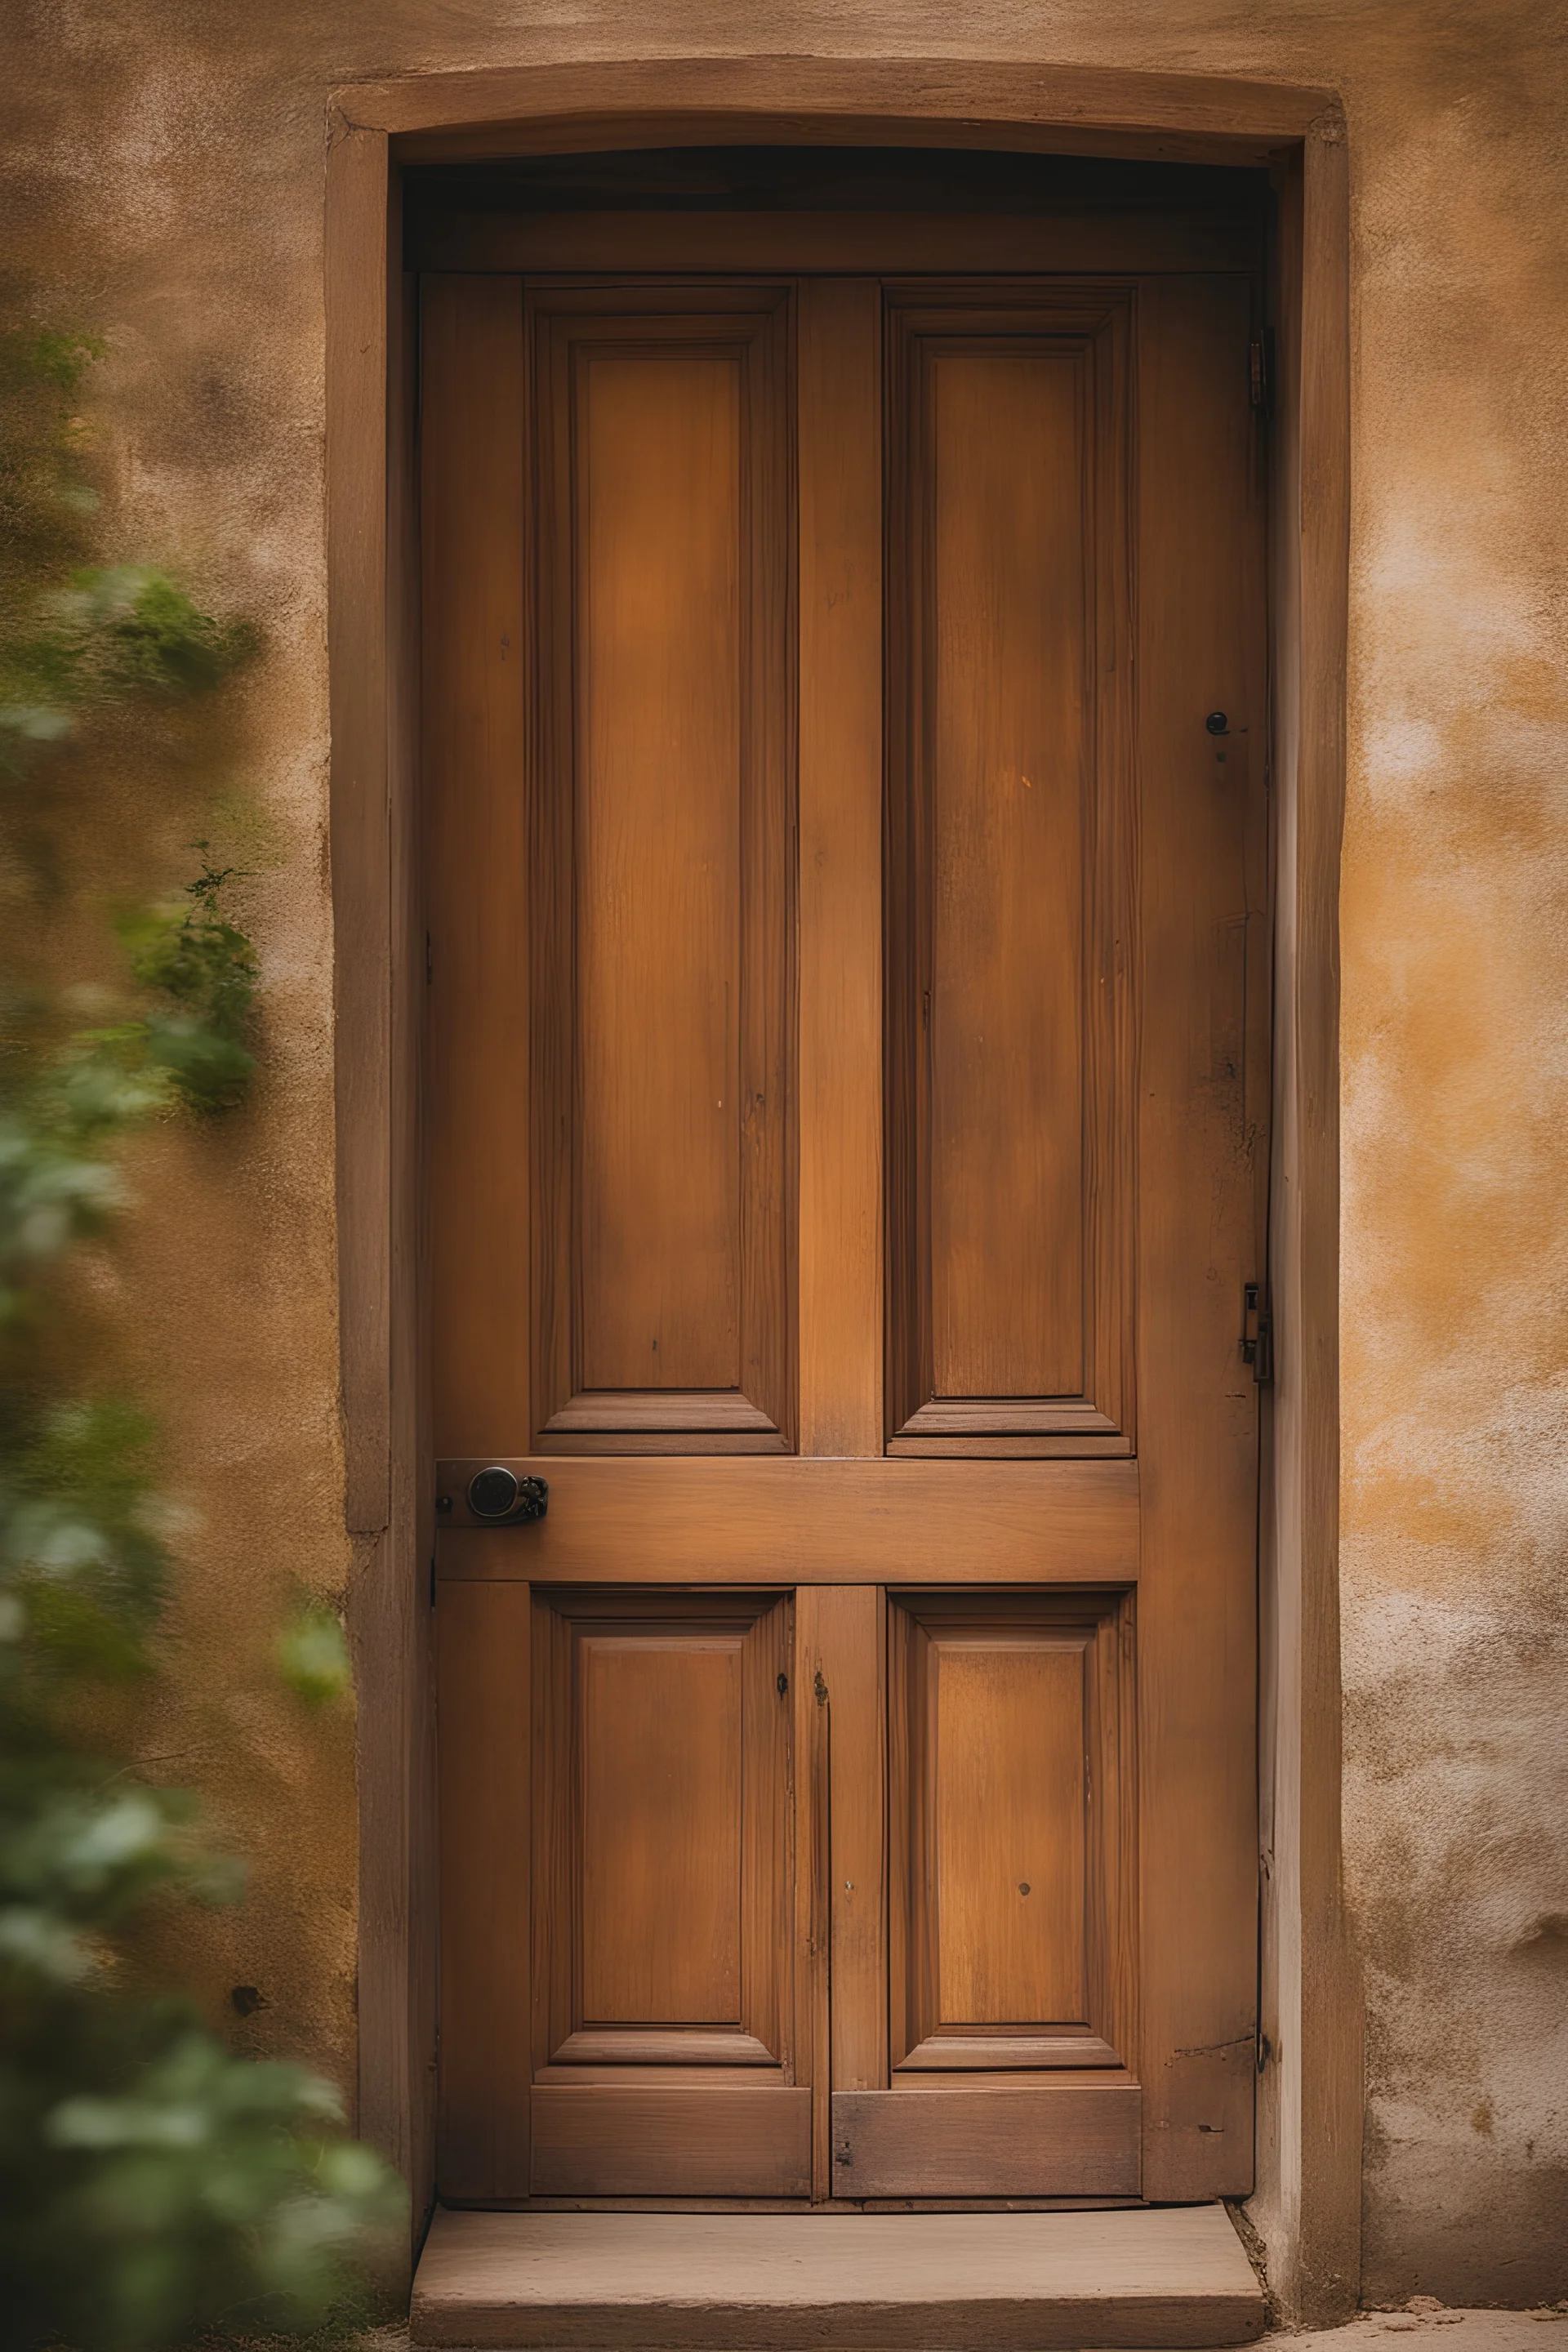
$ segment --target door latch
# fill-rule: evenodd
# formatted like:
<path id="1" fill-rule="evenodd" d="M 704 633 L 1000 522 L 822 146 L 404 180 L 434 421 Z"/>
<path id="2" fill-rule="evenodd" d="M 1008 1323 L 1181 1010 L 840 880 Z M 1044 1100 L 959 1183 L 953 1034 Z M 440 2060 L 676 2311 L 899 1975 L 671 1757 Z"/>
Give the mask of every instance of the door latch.
<path id="1" fill-rule="evenodd" d="M 519 1475 L 502 1465 L 484 1467 L 471 1477 L 467 1487 L 467 1502 L 473 1517 L 488 1525 L 534 1523 L 545 1517 L 548 1507 L 548 1481 L 536 1475 Z"/>
<path id="2" fill-rule="evenodd" d="M 1242 1359 L 1252 1367 L 1254 1381 L 1259 1386 L 1271 1384 L 1273 1377 L 1273 1339 L 1270 1312 L 1258 1283 L 1247 1283 L 1244 1289 L 1244 1329 L 1240 1343 Z"/>

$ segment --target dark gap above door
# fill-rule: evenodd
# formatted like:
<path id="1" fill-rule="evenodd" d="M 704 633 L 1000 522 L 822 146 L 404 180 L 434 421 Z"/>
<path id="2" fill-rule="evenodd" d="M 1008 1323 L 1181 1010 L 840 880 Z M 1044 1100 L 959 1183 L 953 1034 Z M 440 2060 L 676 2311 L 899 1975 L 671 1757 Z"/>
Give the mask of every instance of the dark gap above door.
<path id="1" fill-rule="evenodd" d="M 1268 174 L 1258 169 L 1002 151 L 932 148 L 738 145 L 630 150 L 409 167 L 404 176 L 405 265 L 414 269 L 498 266 L 489 257 L 497 235 L 510 226 L 584 215 L 858 215 L 1025 219 L 1174 214 L 1224 231 L 1260 258 L 1269 196 Z"/>

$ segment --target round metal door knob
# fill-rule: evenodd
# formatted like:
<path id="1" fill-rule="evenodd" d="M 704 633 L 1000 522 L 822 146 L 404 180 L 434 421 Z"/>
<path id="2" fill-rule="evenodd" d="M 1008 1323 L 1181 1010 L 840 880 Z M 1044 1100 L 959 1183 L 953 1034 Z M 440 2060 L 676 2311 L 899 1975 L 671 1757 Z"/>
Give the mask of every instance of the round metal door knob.
<path id="1" fill-rule="evenodd" d="M 1206 730 L 1213 736 L 1224 736 L 1229 732 L 1227 713 L 1220 710 L 1210 711 L 1205 720 Z"/>
<path id="2" fill-rule="evenodd" d="M 467 1501 L 473 1517 L 488 1524 L 514 1524 L 542 1520 L 548 1509 L 548 1482 L 531 1475 L 521 1477 L 502 1465 L 490 1465 L 476 1473 L 468 1484 Z"/>

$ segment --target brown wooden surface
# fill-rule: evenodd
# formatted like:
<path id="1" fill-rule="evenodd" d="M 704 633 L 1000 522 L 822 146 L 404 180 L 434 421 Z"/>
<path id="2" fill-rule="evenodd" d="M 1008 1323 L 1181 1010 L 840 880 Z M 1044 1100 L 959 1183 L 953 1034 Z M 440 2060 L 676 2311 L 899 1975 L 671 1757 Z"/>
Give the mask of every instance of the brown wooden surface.
<path id="1" fill-rule="evenodd" d="M 1270 1243 L 1278 1364 L 1272 1412 L 1274 1458 L 1265 1541 L 1266 1758 L 1264 2025 L 1273 2053 L 1259 2080 L 1265 2141 L 1278 2150 L 1266 2184 L 1267 2217 L 1300 2214 L 1299 2228 L 1274 2224 L 1284 2305 L 1299 2324 L 1338 2325 L 1355 2309 L 1361 2269 L 1362 1989 L 1342 1903 L 1339 1562 L 1339 869 L 1343 810 L 1350 495 L 1349 148 L 1342 111 L 1326 108 L 1301 148 L 1280 160 L 1279 264 L 1272 293 L 1278 341 L 1278 415 L 1274 431 L 1275 774 L 1279 812 L 1277 942 L 1279 1081 Z"/>
<path id="2" fill-rule="evenodd" d="M 409 267 L 423 270 L 529 272 L 715 269 L 871 276 L 915 271 L 1101 272 L 1257 268 L 1263 257 L 1257 221 L 1220 210 L 1094 214 L 1081 211 L 1014 217 L 992 214 L 980 219 L 942 213 L 748 214 L 613 211 L 558 214 L 467 209 L 459 196 L 445 205 L 424 203 L 408 242 Z"/>
<path id="3" fill-rule="evenodd" d="M 737 1391 L 762 1428 L 728 1436 L 731 1447 L 773 1447 L 793 1427 L 792 1205 L 786 1191 L 789 1120 L 789 844 L 792 811 L 785 349 L 778 295 L 721 308 L 693 295 L 684 311 L 605 293 L 531 295 L 537 513 L 535 837 L 532 1110 L 536 1184 L 535 1415 L 542 1448 L 592 1448 L 597 1392 Z M 674 1425 L 700 1451 L 704 1423 L 677 1404 Z M 603 1444 L 619 1437 L 624 1410 L 612 1395 Z"/>
<path id="4" fill-rule="evenodd" d="M 438 2164 L 443 2193 L 455 2198 L 502 2199 L 528 2192 L 531 1784 L 528 1727 L 530 1597 L 526 1585 L 468 1585 L 444 1590 L 437 1612 L 438 1777 L 442 1943 Z"/>
<path id="5" fill-rule="evenodd" d="M 1145 2194 L 1159 2200 L 1246 2194 L 1251 2186 L 1256 2032 L 1256 1636 L 1257 1391 L 1238 1349 L 1242 1286 L 1261 1268 L 1247 1106 L 1247 923 L 1265 919 L 1247 844 L 1263 821 L 1264 667 L 1261 499 L 1246 368 L 1249 315 L 1246 289 L 1229 280 L 1152 282 L 1140 296 L 1140 686 L 1142 1032 L 1140 1062 L 1140 1457 L 1144 1504 L 1139 1645 Z M 1208 709 L 1228 715 L 1228 736 L 1205 732 Z"/>
<path id="6" fill-rule="evenodd" d="M 679 1448 L 752 1444 L 792 1355 L 788 1200 L 746 1188 L 748 1151 L 782 1177 L 784 1118 L 689 1147 L 691 1117 L 722 1108 L 754 1034 L 781 1054 L 784 1019 L 744 961 L 756 877 L 742 781 L 764 769 L 784 735 L 762 725 L 692 865 L 740 877 L 708 934 L 686 919 L 674 949 L 617 910 L 660 873 L 648 813 L 719 772 L 742 707 L 639 621 L 626 577 L 726 618 L 698 636 L 743 667 L 759 606 L 787 617 L 791 583 L 781 534 L 748 572 L 743 453 L 757 441 L 735 371 L 756 351 L 784 346 L 775 296 L 540 295 L 541 766 L 535 814 L 546 869 L 576 877 L 535 956 L 539 1358 L 568 1445 L 586 1435 L 626 1458 L 530 1459 L 552 1493 L 543 1522 L 509 1531 L 464 1527 L 473 1457 L 443 1464 L 443 1571 L 459 1581 L 527 1578 L 536 1590 L 535 2089 L 582 2107 L 575 2156 L 535 2193 L 639 2194 L 640 2166 L 617 2140 L 615 2034 L 624 2031 L 626 2094 L 677 2065 L 694 2119 L 703 2095 L 807 2098 L 817 2195 L 839 2171 L 831 2146 L 833 2061 L 879 2096 L 902 2056 L 921 2063 L 900 2078 L 898 2127 L 918 2147 L 920 2107 L 971 2100 L 1100 2100 L 1084 2117 L 1090 2173 L 1042 2174 L 1046 2107 L 969 2107 L 941 2121 L 928 2185 L 874 2195 L 1130 2195 L 1089 2128 L 1132 2114 L 1116 2061 L 1160 2064 L 1158 2162 L 1184 2179 L 1171 2137 L 1185 2127 L 1222 2187 L 1245 2128 L 1238 2039 L 1174 2038 L 1217 2013 L 1254 1968 L 1237 1727 L 1250 1727 L 1250 1521 L 1257 1399 L 1232 1362 L 1256 1192 L 1247 1155 L 1247 614 L 1256 608 L 1244 375 L 1222 388 L 1245 282 L 1161 278 L 1141 295 L 1144 946 L 1131 920 L 1124 289 L 894 297 L 894 565 L 913 656 L 894 695 L 889 1034 L 898 1067 L 898 1011 L 921 1010 L 913 1087 L 894 1092 L 889 1280 L 919 1275 L 903 1327 L 965 1416 L 1024 1394 L 1019 1418 L 909 1433 L 894 1443 L 952 1447 L 963 1458 L 693 1460 Z M 864 1283 L 875 1231 L 865 997 L 846 1021 L 829 975 L 875 931 L 870 743 L 853 725 L 833 791 L 835 702 L 865 693 L 876 634 L 852 604 L 813 636 L 817 835 L 802 867 L 802 1036 L 814 1038 L 812 1381 L 820 1427 L 839 1444 L 863 1442 L 875 1400 L 874 1323 L 827 1291 L 847 1204 L 849 1279 Z M 868 301 L 853 286 L 814 290 L 808 445 L 816 595 L 860 547 L 876 437 L 868 430 Z M 1141 1463 L 982 1461 L 987 1450 L 1128 1443 L 1130 981 L 1142 995 L 1140 1386 L 1175 1433 L 1152 1528 Z M 616 1352 L 650 1299 L 679 1297 L 669 1424 L 659 1427 L 659 1374 L 637 1384 Z M 633 841 L 584 790 L 596 682 L 632 714 L 603 764 Z M 1140 1620 L 1143 1807 L 1132 1770 L 1132 1622 L 1123 1593 L 1158 1559 L 1164 1585 Z M 1193 751 L 1184 697 L 1216 647 L 1233 665 L 1205 699 L 1238 721 Z M 890 1883 L 881 1885 L 879 1586 L 893 1587 L 886 1800 Z M 831 457 L 831 347 L 859 390 L 861 430 Z M 700 1031 L 704 986 L 733 1005 L 734 1063 L 709 1068 Z M 669 551 L 692 521 L 682 555 L 741 549 L 706 589 L 687 593 Z M 788 2194 L 747 2168 L 725 2186 L 697 2147 L 689 2194 Z M 748 1579 L 802 1589 L 802 1653 L 791 1676 L 786 1601 L 733 1594 Z M 662 956 L 688 1009 L 646 990 L 658 1020 L 637 1030 L 637 976 Z M 634 773 L 644 739 L 691 739 L 655 793 Z M 667 1051 L 668 1133 L 626 1124 Z M 893 2015 L 884 2054 L 872 1973 L 885 1911 Z M 1210 538 L 1195 593 L 1191 522 L 1169 479 L 1205 505 Z M 653 525 L 638 520 L 645 427 L 660 478 Z M 637 1225 L 689 1161 L 670 1231 Z M 760 1235 L 778 1312 L 752 1315 Z M 913 836 L 901 835 L 900 776 L 916 779 Z M 782 412 L 787 388 L 760 362 L 753 383 Z M 841 2026 L 828 1962 L 846 1938 Z M 952 1050 L 939 1043 L 944 994 L 956 1002 Z"/>
<path id="7" fill-rule="evenodd" d="M 595 1461 L 501 1456 L 520 1475 L 543 1475 L 551 1486 L 548 1516 L 536 1524 L 493 1529 L 475 1526 L 464 1502 L 466 1485 L 486 1457 L 437 1465 L 438 1492 L 450 1498 L 437 1561 L 440 1575 L 531 1579 L 544 1583 L 600 1579 L 621 1583 L 797 1580 L 804 1582 L 1131 1584 L 1139 1574 L 1139 1468 L 1130 1462 L 1005 1462 L 977 1472 L 967 1463 L 935 1460 L 837 1462 L 805 1459 L 722 1461 L 630 1457 Z"/>
<path id="8" fill-rule="evenodd" d="M 904 128 L 951 145 L 1035 143 L 1052 150 L 1268 159 L 1273 149 L 1303 137 L 1332 96 L 1323 89 L 1218 76 L 944 57 L 813 58 L 763 54 L 732 57 L 615 58 L 370 80 L 339 89 L 332 101 L 349 121 L 393 132 L 404 160 L 451 154 L 603 149 L 626 144 L 679 144 L 693 133 L 717 142 L 819 135 L 898 137 Z"/>
<path id="9" fill-rule="evenodd" d="M 830 1828 L 832 2006 L 832 2082 L 845 2089 L 879 2087 L 888 2078 L 887 1941 L 884 1880 L 886 1826 L 886 1601 L 879 1587 L 818 1588 L 815 1596 L 818 1661 L 826 1685 L 832 1764 Z"/>
<path id="10" fill-rule="evenodd" d="M 1124 1391 L 1131 1286 L 1125 1129 L 1132 1083 L 1122 941 L 1128 937 L 1128 593 L 1129 354 L 1125 295 L 1010 290 L 991 286 L 895 293 L 889 313 L 891 453 L 889 818 L 889 1432 L 904 1451 L 994 1433 L 1023 1451 L 1059 1432 L 1130 1433 Z"/>
<path id="11" fill-rule="evenodd" d="M 737 2021 L 741 2012 L 741 1909 L 742 1663 L 739 1633 L 629 1640 L 608 1633 L 584 1633 L 579 1648 L 576 1758 L 581 1805 L 580 1996 L 583 2018 L 593 2022 Z M 571 2052 L 575 2032 L 552 2053 L 557 2062 Z"/>
<path id="12" fill-rule="evenodd" d="M 1095 2084 L 991 2090 L 952 2089 L 917 2099 L 894 2092 L 838 2092 L 833 2099 L 833 2162 L 836 2192 L 840 2196 L 1137 2195 L 1140 2182 L 1140 2090 L 1136 2085 Z"/>
<path id="13" fill-rule="evenodd" d="M 425 866 L 427 996 L 426 1065 L 432 1390 L 437 1454 L 464 1441 L 504 1444 L 507 1433 L 529 1426 L 529 1255 L 518 1241 L 527 1230 L 529 1150 L 526 1092 L 509 1078 L 528 1030 L 529 892 L 524 830 L 524 610 L 523 348 L 521 289 L 517 279 L 435 277 L 422 288 L 421 459 Z"/>
<path id="14" fill-rule="evenodd" d="M 799 289 L 797 370 L 800 578 L 799 856 L 799 1097 L 800 1448 L 804 1454 L 874 1456 L 882 1443 L 881 870 L 882 794 L 881 585 L 882 552 L 880 289 L 875 283 L 816 283 Z"/>
<path id="15" fill-rule="evenodd" d="M 1089 1748 L 1084 1705 L 1084 1636 L 933 1643 L 931 1733 L 936 1759 L 931 1845 L 943 1868 L 935 1903 L 937 2021 L 1086 2020 L 1088 1998 L 1085 1955 L 1085 1771 Z"/>
<path id="16" fill-rule="evenodd" d="M 402 277 L 399 189 L 389 184 L 385 138 L 332 117 L 327 153 L 325 235 L 331 803 L 334 948 L 337 1257 L 346 1527 L 363 1538 L 347 1609 L 357 1688 L 377 1695 L 362 1719 L 355 1752 L 360 1864 L 357 1903 L 357 2129 L 412 2182 L 417 2228 L 434 2172 L 437 1909 L 431 1619 L 423 1596 L 429 1443 L 420 1331 L 418 1055 L 420 950 L 416 849 L 417 527 L 413 436 L 417 367 L 413 292 Z"/>
<path id="17" fill-rule="evenodd" d="M 932 2072 L 1124 2063 L 1131 2045 L 1133 1991 L 1118 1967 L 1136 1891 L 1122 1789 L 1131 1776 L 1131 1657 L 1122 1651 L 1127 1605 L 1072 1596 L 903 1594 L 889 1605 L 889 1876 L 890 2055 L 895 2073 L 914 2057 L 913 2089 L 942 2090 Z"/>
<path id="18" fill-rule="evenodd" d="M 324 294 L 330 323 L 327 360 L 327 533 L 331 593 L 327 621 L 331 741 L 331 834 L 334 941 L 334 1071 L 340 1355 L 342 1391 L 346 1521 L 350 1532 L 378 1534 L 388 1523 L 390 1475 L 391 1034 L 392 950 L 387 785 L 389 768 L 387 628 L 388 195 L 386 143 L 384 135 L 338 121 L 331 143 Z"/>
<path id="19" fill-rule="evenodd" d="M 776 2087 L 595 2088 L 581 2090 L 542 2084 L 531 2092 L 532 2183 L 535 2193 L 596 2195 L 601 2193 L 805 2197 L 810 2190 L 810 2090 Z"/>
<path id="20" fill-rule="evenodd" d="M 791 1606 L 765 1596 L 616 1596 L 600 1591 L 535 1600 L 534 1755 L 536 1883 L 549 1896 L 534 1912 L 539 1988 L 534 2032 L 535 2064 L 611 2063 L 621 2035 L 626 2067 L 763 2059 L 789 2070 L 793 2053 L 793 1896 L 789 1856 Z"/>
<path id="21" fill-rule="evenodd" d="M 1087 679 L 1081 353 L 934 344 L 922 350 L 921 480 L 910 501 L 929 518 L 916 578 L 923 624 L 920 663 L 930 835 L 917 891 L 930 905 L 921 1044 L 929 1070 L 931 1392 L 943 1399 L 1074 1395 L 1083 1390 L 1083 889 Z"/>

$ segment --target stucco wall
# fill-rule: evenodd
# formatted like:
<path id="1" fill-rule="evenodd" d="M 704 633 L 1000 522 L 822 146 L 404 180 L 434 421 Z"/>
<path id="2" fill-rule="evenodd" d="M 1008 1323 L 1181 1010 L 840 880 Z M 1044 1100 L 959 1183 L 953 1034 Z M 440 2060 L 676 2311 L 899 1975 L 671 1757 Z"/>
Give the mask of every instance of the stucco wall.
<path id="1" fill-rule="evenodd" d="M 104 6 L 9 0 L 5 201 L 14 262 L 60 288 L 56 313 L 101 327 L 111 345 L 97 394 L 125 548 L 172 553 L 215 602 L 252 613 L 268 633 L 227 819 L 264 970 L 268 1060 L 255 1104 L 223 1138 L 163 1139 L 143 1156 L 141 1204 L 120 1276 L 129 1344 L 171 1432 L 171 1483 L 197 1516 L 181 1540 L 177 1699 L 153 1746 L 161 1769 L 195 1781 L 255 1867 L 248 1906 L 205 1928 L 187 1956 L 207 1999 L 254 2047 L 300 2049 L 349 2081 L 353 2042 L 353 1776 L 348 1725 L 302 1717 L 269 1677 L 267 1646 L 290 1588 L 346 1589 L 336 1421 L 322 497 L 321 220 L 326 92 L 353 78 L 649 49 L 1009 55 L 1331 83 L 1346 100 L 1352 165 L 1354 489 L 1350 785 L 1344 866 L 1343 1580 L 1348 1864 L 1368 1991 L 1366 2293 L 1526 2300 L 1568 2291 L 1568 1806 L 1562 1139 L 1568 1123 L 1563 561 L 1568 528 L 1568 171 L 1561 126 L 1568 74 L 1541 0 L 1046 0 L 1046 5 L 770 6 L 366 0 L 353 9 L 142 0 Z M 227 1990 L 256 1984 L 270 2004 L 240 2029 Z"/>

